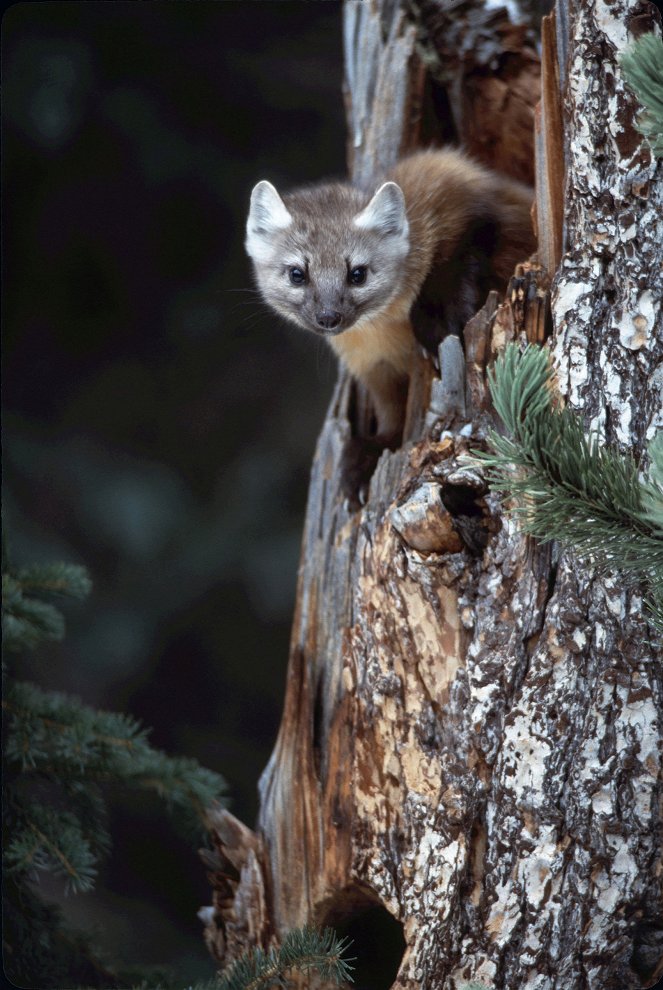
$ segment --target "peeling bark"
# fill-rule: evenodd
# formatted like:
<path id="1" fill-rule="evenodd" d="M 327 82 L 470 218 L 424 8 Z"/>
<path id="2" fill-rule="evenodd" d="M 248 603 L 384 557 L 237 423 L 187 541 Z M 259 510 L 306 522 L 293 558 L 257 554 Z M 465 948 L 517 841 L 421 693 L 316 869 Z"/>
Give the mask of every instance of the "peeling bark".
<path id="1" fill-rule="evenodd" d="M 362 954 L 362 919 L 375 906 L 402 924 L 405 948 L 397 973 L 357 985 L 457 990 L 469 979 L 502 990 L 629 990 L 653 985 L 663 969 L 661 754 L 663 739 L 663 675 L 637 592 L 624 592 L 618 573 L 600 578 L 569 556 L 525 538 L 460 455 L 480 442 L 490 418 L 485 366 L 508 339 L 552 340 L 561 394 L 610 442 L 639 453 L 662 421 L 663 173 L 633 130 L 634 102 L 623 83 L 616 56 L 628 41 L 629 16 L 641 23 L 649 5 L 627 0 L 559 3 L 543 51 L 559 53 L 560 132 L 540 144 L 537 174 L 549 177 L 538 216 L 544 264 L 520 265 L 501 304 L 494 292 L 465 330 L 465 356 L 453 340 L 441 347 L 439 381 L 425 365 L 411 390 L 403 447 L 381 454 L 364 507 L 352 512 L 340 493 L 340 465 L 365 401 L 344 373 L 340 376 L 312 468 L 282 725 L 272 758 L 260 782 L 260 815 L 254 832 L 220 812 L 213 833 L 218 858 L 209 862 L 215 893 L 205 936 L 218 961 L 229 962 L 251 945 L 267 945 L 295 925 L 332 923 L 355 937 L 354 954 Z M 347 7 L 346 35 L 355 53 L 370 49 L 370 70 L 355 98 L 358 67 L 347 73 L 354 175 L 365 176 L 406 147 L 413 117 L 420 125 L 425 88 L 413 30 L 398 3 L 373 1 Z M 381 92 L 402 94 L 392 116 L 370 81 L 396 75 Z M 544 120 L 555 114 L 555 85 L 547 75 Z M 559 189 L 562 146 L 566 165 L 563 201 Z M 550 297 L 548 285 L 556 259 L 563 252 Z"/>

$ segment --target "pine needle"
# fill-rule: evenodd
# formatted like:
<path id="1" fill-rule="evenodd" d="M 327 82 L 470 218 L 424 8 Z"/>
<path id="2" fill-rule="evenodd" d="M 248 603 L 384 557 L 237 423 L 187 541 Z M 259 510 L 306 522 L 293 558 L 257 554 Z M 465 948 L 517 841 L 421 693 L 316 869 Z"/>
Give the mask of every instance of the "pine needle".
<path id="1" fill-rule="evenodd" d="M 488 483 L 495 490 L 512 496 L 511 508 L 526 532 L 542 542 L 555 540 L 601 568 L 620 571 L 631 586 L 644 580 L 650 589 L 649 607 L 655 625 L 663 630 L 663 435 L 659 434 L 649 446 L 651 466 L 648 476 L 641 480 L 636 459 L 601 445 L 596 435 L 587 437 L 580 419 L 572 410 L 556 406 L 553 390 L 554 372 L 546 349 L 529 345 L 522 353 L 515 344 L 509 344 L 489 373 L 489 385 L 495 409 L 510 435 L 490 431 L 488 439 L 492 452 L 473 452 L 473 459 L 483 465 Z"/>
<path id="2" fill-rule="evenodd" d="M 620 59 L 627 85 L 632 89 L 643 108 L 637 124 L 638 128 L 648 141 L 655 156 L 659 157 L 663 156 L 663 40 L 651 32 L 640 37 Z"/>
<path id="3" fill-rule="evenodd" d="M 81 566 L 62 563 L 30 566 L 15 573 L 8 567 L 2 578 L 3 602 L 2 620 L 3 642 L 7 651 L 16 652 L 22 649 L 35 649 L 43 640 L 56 641 L 63 639 L 65 629 L 64 619 L 61 612 L 51 603 L 40 599 L 53 596 L 83 599 L 89 594 L 91 582 L 87 571 Z"/>
<path id="4" fill-rule="evenodd" d="M 350 960 L 343 956 L 350 943 L 346 938 L 339 939 L 334 930 L 328 927 L 322 931 L 310 926 L 289 931 L 281 946 L 267 951 L 257 948 L 245 953 L 227 970 L 222 974 L 217 985 L 218 990 L 260 990 L 273 984 L 284 985 L 286 974 L 291 970 L 315 970 L 326 982 L 333 982 L 339 986 L 348 981 L 352 981 Z"/>
<path id="5" fill-rule="evenodd" d="M 82 985 L 73 975 L 79 968 L 103 973 L 84 936 L 65 930 L 60 914 L 40 900 L 33 883 L 44 872 L 62 879 L 67 892 L 79 893 L 91 890 L 96 882 L 98 861 L 110 848 L 105 790 L 109 784 L 154 790 L 198 836 L 207 828 L 206 812 L 226 788 L 220 775 L 199 766 L 194 759 L 170 757 L 149 745 L 147 731 L 134 719 L 125 714 L 93 710 L 74 697 L 13 680 L 6 672 L 3 699 L 4 750 L 3 917 L 6 952 L 21 973 L 32 974 L 36 970 L 49 986 Z M 34 649 L 49 640 L 62 638 L 65 618 L 51 599 L 85 597 L 91 586 L 86 570 L 78 566 L 57 564 L 14 570 L 5 558 L 3 578 L 3 627 L 5 646 L 18 650 Z M 38 985 L 26 975 L 26 985 Z M 110 975 L 103 971 L 106 986 Z"/>

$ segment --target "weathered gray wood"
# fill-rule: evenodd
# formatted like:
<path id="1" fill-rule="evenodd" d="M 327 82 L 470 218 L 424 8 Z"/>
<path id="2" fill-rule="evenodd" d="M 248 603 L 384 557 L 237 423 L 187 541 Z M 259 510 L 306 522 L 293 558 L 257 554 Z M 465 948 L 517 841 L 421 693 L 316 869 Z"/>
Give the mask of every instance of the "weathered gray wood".
<path id="1" fill-rule="evenodd" d="M 352 384 L 341 376 L 320 438 L 312 470 L 282 724 L 274 753 L 261 779 L 259 820 L 253 832 L 221 812 L 215 827 L 214 909 L 206 915 L 208 942 L 219 960 L 232 961 L 245 947 L 269 943 L 303 922 L 351 924 L 366 903 L 379 904 L 403 925 L 406 948 L 394 986 L 400 990 L 459 990 L 468 979 L 499 990 L 633 990 L 653 984 L 662 967 L 661 752 L 663 744 L 663 663 L 653 649 L 638 594 L 624 591 L 617 573 L 601 579 L 571 558 L 525 539 L 460 455 L 480 441 L 487 417 L 486 363 L 508 338 L 540 339 L 551 324 L 561 394 L 611 441 L 638 452 L 660 422 L 663 339 L 660 314 L 663 206 L 661 171 L 631 128 L 635 108 L 616 63 L 636 0 L 578 0 L 556 12 L 563 34 L 564 128 L 568 153 L 565 209 L 566 249 L 555 283 L 549 320 L 544 282 L 534 264 L 520 267 L 501 306 L 493 295 L 466 329 L 467 408 L 450 423 L 428 408 L 426 371 L 410 403 L 405 444 L 380 458 L 364 507 L 351 511 L 340 490 L 340 465 L 351 434 Z M 410 36 L 396 4 L 372 1 L 349 8 L 347 36 L 357 51 L 370 48 L 374 77 L 413 65 L 403 39 Z M 409 114 L 366 139 L 369 79 L 363 80 L 355 122 L 354 174 L 368 175 L 376 145 L 384 163 L 402 147 Z"/>
<path id="2" fill-rule="evenodd" d="M 350 172 L 358 185 L 371 185 L 376 175 L 386 174 L 409 148 L 412 129 L 403 125 L 416 100 L 412 97 L 422 82 L 422 68 L 415 52 L 415 28 L 408 20 L 403 4 L 396 0 L 346 0 L 343 13 L 344 55 L 345 74 L 344 87 L 348 125 L 348 160 Z"/>
<path id="3" fill-rule="evenodd" d="M 439 419 L 449 426 L 457 417 L 464 424 L 467 414 L 466 389 L 466 372 L 463 348 L 460 338 L 451 333 L 438 345 L 440 376 L 432 382 L 429 410 L 427 417 L 426 426 L 432 426 Z"/>

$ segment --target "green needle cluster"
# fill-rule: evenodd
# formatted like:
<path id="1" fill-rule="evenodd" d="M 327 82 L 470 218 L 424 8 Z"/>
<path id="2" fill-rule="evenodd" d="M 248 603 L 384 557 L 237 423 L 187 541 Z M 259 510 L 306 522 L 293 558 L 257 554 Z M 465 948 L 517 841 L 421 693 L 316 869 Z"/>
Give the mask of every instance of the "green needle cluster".
<path id="1" fill-rule="evenodd" d="M 339 985 L 352 980 L 350 960 L 343 955 L 349 945 L 347 938 L 339 939 L 333 929 L 327 928 L 322 931 L 310 926 L 288 932 L 280 947 L 266 952 L 258 948 L 246 953 L 223 974 L 216 986 L 216 990 L 259 990 L 271 986 L 286 986 L 286 974 L 292 970 L 304 971 L 313 970 L 325 981 Z"/>
<path id="2" fill-rule="evenodd" d="M 626 81 L 635 94 L 643 108 L 637 124 L 638 128 L 648 141 L 655 156 L 659 157 L 663 156 L 663 39 L 652 33 L 647 33 L 637 40 L 621 58 L 621 65 Z"/>
<path id="3" fill-rule="evenodd" d="M 494 407 L 506 430 L 506 435 L 493 430 L 488 435 L 489 452 L 474 452 L 472 456 L 483 465 L 489 486 L 512 497 L 511 508 L 528 534 L 543 542 L 555 540 L 602 569 L 620 571 L 631 585 L 645 582 L 650 590 L 649 607 L 655 624 L 663 630 L 663 434 L 659 433 L 649 445 L 649 473 L 642 478 L 635 458 L 602 445 L 596 435 L 587 435 L 578 414 L 556 403 L 553 388 L 554 372 L 547 349 L 531 346 L 522 350 L 510 343 L 488 374 Z"/>
<path id="4" fill-rule="evenodd" d="M 149 745 L 147 730 L 127 714 L 95 710 L 75 698 L 16 680 L 4 669 L 3 714 L 4 740 L 3 815 L 3 914 L 6 961 L 16 982 L 45 988 L 80 985 L 82 981 L 108 986 L 113 977 L 98 961 L 86 938 L 65 928 L 60 910 L 43 902 L 34 883 L 42 872 L 61 878 L 67 891 L 74 893 L 87 892 L 94 886 L 99 862 L 111 845 L 106 825 L 108 786 L 117 785 L 156 792 L 198 838 L 205 831 L 206 811 L 226 788 L 220 775 L 202 767 L 193 759 L 169 756 Z M 38 649 L 44 642 L 64 637 L 64 616 L 55 603 L 60 598 L 84 598 L 91 588 L 86 569 L 75 565 L 51 564 L 16 570 L 3 560 L 3 639 L 6 653 Z"/>

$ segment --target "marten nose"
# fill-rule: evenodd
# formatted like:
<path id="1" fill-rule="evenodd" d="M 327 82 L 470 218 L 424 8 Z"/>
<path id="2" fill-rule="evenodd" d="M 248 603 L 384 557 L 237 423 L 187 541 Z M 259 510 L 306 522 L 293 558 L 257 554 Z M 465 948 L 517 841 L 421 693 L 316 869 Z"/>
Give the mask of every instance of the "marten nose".
<path id="1" fill-rule="evenodd" d="M 341 323 L 341 315 L 339 312 L 330 310 L 324 310 L 315 314 L 316 324 L 323 329 L 331 330 L 336 328 Z"/>

